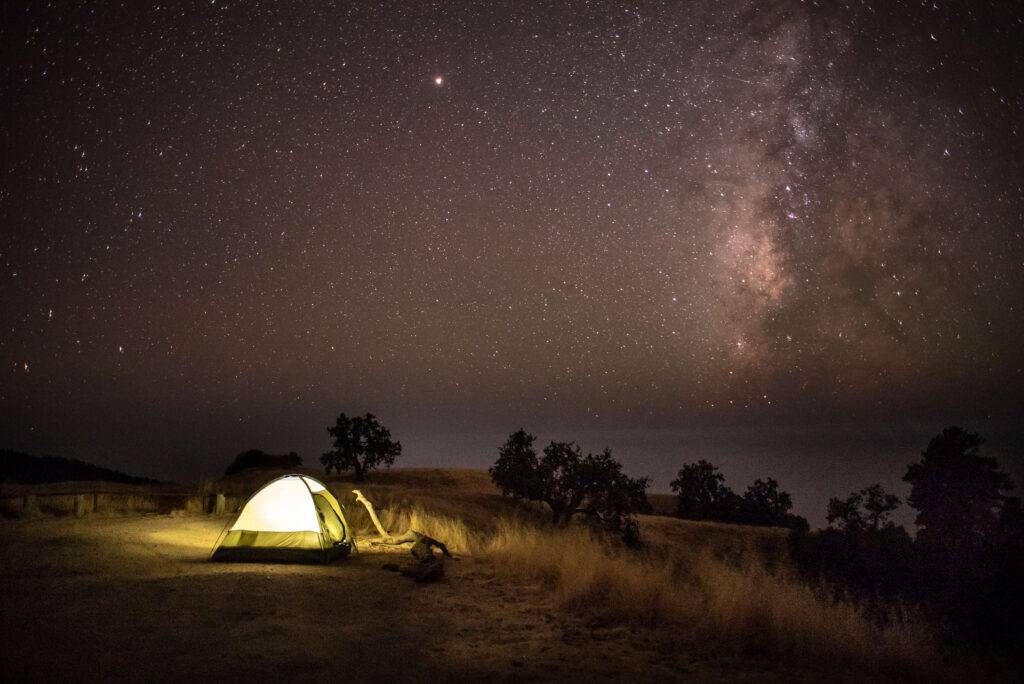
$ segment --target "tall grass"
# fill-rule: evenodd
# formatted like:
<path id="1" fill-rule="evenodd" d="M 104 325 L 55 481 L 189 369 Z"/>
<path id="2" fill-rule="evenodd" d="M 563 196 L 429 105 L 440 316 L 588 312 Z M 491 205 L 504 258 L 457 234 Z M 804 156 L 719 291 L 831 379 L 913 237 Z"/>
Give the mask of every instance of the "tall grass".
<path id="1" fill-rule="evenodd" d="M 153 513 L 158 511 L 158 503 L 152 498 L 144 494 L 122 493 L 75 494 L 11 497 L 4 500 L 0 512 L 6 518 L 29 518 L 40 515 L 48 515 L 61 517 L 68 516 L 79 517 L 94 514 L 128 514 Z"/>
<path id="2" fill-rule="evenodd" d="M 859 672 L 928 679 L 940 678 L 934 669 L 940 660 L 924 622 L 894 608 L 884 626 L 852 603 L 830 602 L 788 574 L 771 543 L 740 528 L 697 528 L 687 531 L 693 544 L 668 543 L 650 546 L 645 553 L 631 552 L 594 537 L 585 527 L 551 528 L 527 517 L 502 517 L 483 529 L 417 504 L 382 505 L 381 520 L 389 532 L 397 534 L 412 529 L 445 542 L 454 553 L 478 555 L 507 579 L 541 584 L 549 590 L 560 608 L 595 623 L 672 630 L 690 644 L 792 662 L 853 667 Z M 367 519 L 358 529 L 366 538 L 376 534 Z M 687 525 L 681 521 L 668 521 L 669 526 Z"/>
<path id="3" fill-rule="evenodd" d="M 443 542 L 451 553 L 460 554 L 473 554 L 480 546 L 480 534 L 472 531 L 461 519 L 442 514 L 418 504 L 403 503 L 397 506 L 386 505 L 377 510 L 379 518 L 386 531 L 397 536 L 411 530 Z M 379 533 L 370 520 L 365 510 L 360 504 L 346 510 L 346 516 L 353 528 L 357 541 L 372 541 L 379 537 Z"/>
<path id="4" fill-rule="evenodd" d="M 779 559 L 786 538 L 779 531 L 754 531 L 736 526 L 701 526 L 663 518 L 668 534 L 649 529 L 656 541 L 643 553 L 632 552 L 594 537 L 586 527 L 551 528 L 526 514 L 467 524 L 463 519 L 405 500 L 396 505 L 385 501 L 378 509 L 383 526 L 394 535 L 412 529 L 445 542 L 454 553 L 478 555 L 506 579 L 544 585 L 561 609 L 600 624 L 669 629 L 691 644 L 792 662 L 853 667 L 859 672 L 929 679 L 939 677 L 933 669 L 940 660 L 923 621 L 894 609 L 884 626 L 852 603 L 830 602 L 788 574 L 787 565 Z M 348 512 L 362 540 L 377 534 L 361 506 Z"/>
<path id="5" fill-rule="evenodd" d="M 922 620 L 893 607 L 883 628 L 872 615 L 852 603 L 827 601 L 807 586 L 783 574 L 767 572 L 758 562 L 739 568 L 704 555 L 684 585 L 689 591 L 700 595 L 698 621 L 701 631 L 743 652 L 762 653 L 795 661 L 811 660 L 823 664 L 857 665 L 862 670 L 892 674 L 900 672 L 908 676 L 926 674 L 939 660 L 927 626 Z"/>
<path id="6" fill-rule="evenodd" d="M 907 616 L 892 620 L 883 628 L 857 607 L 848 603 L 830 603 L 783 572 L 772 572 L 754 555 L 726 557 L 708 548 L 639 555 L 596 540 L 584 528 L 539 529 L 521 522 L 505 520 L 483 548 L 483 552 L 506 577 L 542 583 L 549 588 L 562 608 L 600 623 L 621 623 L 654 628 L 672 628 L 688 641 L 740 653 L 770 657 L 792 662 L 855 666 L 858 671 L 931 678 L 938 658 L 923 622 Z"/>
<path id="7" fill-rule="evenodd" d="M 232 514 L 240 510 L 248 496 L 242 488 L 236 486 L 224 487 L 211 480 L 203 479 L 195 485 L 192 496 L 188 497 L 172 514 L 182 516 L 206 514 L 215 512 L 216 497 L 221 494 L 225 495 L 223 514 Z"/>
<path id="8" fill-rule="evenodd" d="M 347 507 L 346 515 L 360 542 L 372 541 L 378 535 L 362 505 L 353 503 L 349 488 L 356 486 L 375 504 L 383 526 L 394 536 L 412 529 L 444 542 L 453 553 L 474 556 L 496 574 L 514 582 L 542 585 L 562 610 L 597 624 L 632 626 L 671 635 L 680 647 L 754 656 L 800 665 L 812 664 L 822 671 L 855 673 L 858 678 L 940 681 L 956 679 L 971 667 L 945 668 L 924 621 L 897 606 L 867 611 L 850 602 L 834 602 L 801 582 L 791 573 L 785 530 L 689 522 L 663 517 L 641 516 L 641 532 L 647 543 L 642 552 L 629 551 L 594 537 L 584 527 L 552 528 L 542 507 L 513 502 L 497 494 L 485 473 L 427 470 L 376 473 L 373 482 L 356 485 L 345 478 L 334 478 L 329 483 Z"/>

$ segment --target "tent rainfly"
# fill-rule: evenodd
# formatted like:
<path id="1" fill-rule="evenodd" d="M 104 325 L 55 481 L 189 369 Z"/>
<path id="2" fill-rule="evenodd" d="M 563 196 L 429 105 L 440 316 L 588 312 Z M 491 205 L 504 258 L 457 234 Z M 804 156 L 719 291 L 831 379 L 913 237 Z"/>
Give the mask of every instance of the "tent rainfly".
<path id="1" fill-rule="evenodd" d="M 270 481 L 248 498 L 238 515 L 223 532 L 211 556 L 211 561 L 276 562 L 327 562 L 348 553 L 355 545 L 341 505 L 321 481 L 305 475 L 289 474 Z"/>

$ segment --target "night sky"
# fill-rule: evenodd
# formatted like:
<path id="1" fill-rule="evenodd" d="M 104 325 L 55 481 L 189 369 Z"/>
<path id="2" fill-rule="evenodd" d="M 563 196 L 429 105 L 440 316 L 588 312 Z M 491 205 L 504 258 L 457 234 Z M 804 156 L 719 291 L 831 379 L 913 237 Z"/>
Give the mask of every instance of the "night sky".
<path id="1" fill-rule="evenodd" d="M 1003 458 L 1021 459 L 1024 392 L 1024 5 L 1020 2 L 697 2 L 603 3 L 485 2 L 271 3 L 216 0 L 196 3 L 4 2 L 0 21 L 3 55 L 0 209 L 0 447 L 73 456 L 139 474 L 181 478 L 219 473 L 241 450 L 298 451 L 310 465 L 331 445 L 325 429 L 339 412 L 376 414 L 406 446 L 400 464 L 487 467 L 505 436 L 521 426 L 547 439 L 578 439 L 590 451 L 609 446 L 632 474 L 649 474 L 660 492 L 683 463 L 709 457 L 740 492 L 755 476 L 773 475 L 809 513 L 824 515 L 821 497 L 900 477 L 930 436 L 952 422 L 981 431 Z"/>

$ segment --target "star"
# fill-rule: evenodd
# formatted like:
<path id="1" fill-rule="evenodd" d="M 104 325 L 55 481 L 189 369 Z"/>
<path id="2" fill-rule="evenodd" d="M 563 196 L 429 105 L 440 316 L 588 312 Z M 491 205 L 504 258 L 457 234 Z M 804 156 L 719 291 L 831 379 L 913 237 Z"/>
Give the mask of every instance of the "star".
<path id="1" fill-rule="evenodd" d="M 322 423 L 345 411 L 376 414 L 411 448 L 440 424 L 506 431 L 544 420 L 555 439 L 574 439 L 580 417 L 596 429 L 775 426 L 841 416 L 872 421 L 935 415 L 1017 416 L 1024 411 L 1024 264 L 1021 115 L 1020 10 L 958 12 L 914 3 L 745 3 L 758 11 L 733 13 L 708 0 L 691 3 L 711 20 L 698 40 L 670 3 L 647 3 L 646 17 L 601 5 L 582 17 L 564 3 L 424 3 L 423 13 L 377 13 L 371 3 L 325 3 L 315 12 L 290 12 L 283 23 L 231 3 L 219 16 L 236 28 L 229 46 L 203 11 L 105 13 L 83 24 L 60 18 L 66 9 L 13 0 L 21 21 L 0 23 L 9 58 L 8 134 L 0 137 L 0 215 L 11 218 L 0 233 L 0 357 L 9 369 L 0 393 L 0 447 L 73 454 L 87 444 L 151 463 L 150 443 L 174 444 L 155 472 L 183 478 L 249 446 L 314 453 L 324 448 Z M 636 471 L 669 482 L 685 448 L 659 443 L 664 473 Z M 464 462 L 488 467 L 491 452 L 469 445 Z M 191 415 L 201 405 L 204 432 L 169 417 Z M 878 51 L 907 69 L 879 73 Z"/>

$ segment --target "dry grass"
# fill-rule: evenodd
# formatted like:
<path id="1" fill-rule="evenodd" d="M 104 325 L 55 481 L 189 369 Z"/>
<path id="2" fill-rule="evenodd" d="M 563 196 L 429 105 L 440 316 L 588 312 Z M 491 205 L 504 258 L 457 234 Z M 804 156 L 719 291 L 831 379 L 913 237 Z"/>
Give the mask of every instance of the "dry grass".
<path id="1" fill-rule="evenodd" d="M 941 661 L 923 621 L 894 609 L 886 627 L 851 603 L 830 603 L 790 575 L 785 529 L 689 522 L 658 516 L 641 516 L 641 532 L 647 544 L 641 553 L 629 551 L 595 538 L 581 525 L 558 530 L 547 525 L 544 514 L 532 505 L 514 504 L 497 496 L 485 473 L 421 470 L 384 472 L 358 487 L 375 505 L 385 527 L 393 534 L 412 529 L 445 542 L 454 553 L 478 556 L 507 580 L 545 585 L 561 609 L 599 624 L 674 631 L 684 641 L 703 648 L 794 663 L 811 663 L 824 668 L 839 666 L 868 675 L 930 680 L 943 679 L 937 665 Z M 351 503 L 349 496 L 347 516 L 362 539 L 377 535 L 362 506 Z M 341 478 L 329 483 L 343 501 L 353 485 Z"/>
<path id="2" fill-rule="evenodd" d="M 594 538 L 583 526 L 556 530 L 548 525 L 542 507 L 505 500 L 493 489 L 486 472 L 425 469 L 403 469 L 371 474 L 369 482 L 356 484 L 344 476 L 327 478 L 316 472 L 309 473 L 325 481 L 346 507 L 346 513 L 359 541 L 371 541 L 377 534 L 363 506 L 355 502 L 351 490 L 357 487 L 374 503 L 384 526 L 394 535 L 413 529 L 444 542 L 454 554 L 473 556 L 507 581 L 544 586 L 561 609 L 600 625 L 622 625 L 672 634 L 679 647 L 765 659 L 873 677 L 933 681 L 956 678 L 963 672 L 953 673 L 934 648 L 929 631 L 921 620 L 894 607 L 884 628 L 854 604 L 829 602 L 793 577 L 789 567 L 786 530 L 691 522 L 657 516 L 641 516 L 640 525 L 645 547 L 636 553 Z M 184 507 L 184 512 L 206 513 L 210 496 L 218 492 L 228 495 L 228 512 L 235 510 L 254 489 L 280 473 L 257 473 L 199 485 Z M 148 510 L 144 498 L 125 497 L 123 504 L 97 496 L 96 510 Z M 58 514 L 74 514 L 73 497 L 69 497 Z M 37 504 L 59 497 L 37 497 Z"/>
<path id="3" fill-rule="evenodd" d="M 41 515 L 80 517 L 95 514 L 137 514 L 159 512 L 159 502 L 145 494 L 121 493 L 91 493 L 89 494 L 63 494 L 29 495 L 5 498 L 2 505 L 2 516 L 9 518 L 28 518 Z"/>
<path id="4" fill-rule="evenodd" d="M 625 622 L 648 626 L 670 624 L 681 611 L 674 603 L 683 597 L 668 590 L 673 586 L 671 567 L 664 565 L 654 565 L 615 549 L 596 539 L 583 527 L 572 527 L 560 530 L 539 528 L 521 520 L 505 520 L 488 540 L 483 553 L 494 562 L 500 573 L 509 577 L 541 582 L 552 589 L 562 607 L 602 622 Z"/>
<path id="5" fill-rule="evenodd" d="M 173 513 L 177 515 L 193 515 L 211 513 L 213 497 L 224 488 L 222 483 L 205 480 L 190 488 L 171 483 L 151 485 L 138 485 L 97 481 L 58 482 L 33 485 L 4 483 L 0 500 L 0 515 L 7 518 L 29 518 L 41 515 L 55 516 L 124 515 L 156 513 Z M 245 493 L 227 497 L 227 512 L 233 512 L 250 492 L 241 487 L 227 487 L 233 493 L 237 488 Z"/>
<path id="6" fill-rule="evenodd" d="M 853 604 L 827 602 L 789 573 L 786 530 L 691 522 L 656 516 L 641 517 L 641 530 L 647 544 L 641 553 L 631 552 L 595 538 L 583 527 L 552 529 L 534 506 L 514 505 L 496 496 L 484 473 L 438 471 L 392 472 L 360 488 L 377 505 L 384 526 L 393 534 L 413 529 L 443 541 L 456 553 L 476 555 L 489 563 L 503 578 L 546 586 L 562 609 L 599 624 L 625 624 L 638 628 L 671 629 L 685 641 L 709 649 L 823 667 L 842 666 L 867 675 L 881 674 L 916 679 L 941 679 L 936 664 L 941 661 L 923 621 L 894 610 L 885 628 Z M 361 505 L 349 505 L 348 514 L 357 532 L 369 537 L 376 534 Z M 344 498 L 347 483 L 334 481 L 331 488 Z"/>
<path id="7" fill-rule="evenodd" d="M 363 505 L 355 501 L 352 489 L 359 489 L 373 504 L 382 524 L 389 533 L 398 535 L 411 529 L 444 542 L 454 554 L 473 555 L 480 551 L 484 540 L 495 528 L 498 519 L 513 513 L 515 507 L 496 492 L 486 472 L 468 470 L 410 469 L 397 469 L 372 474 L 368 482 L 354 483 L 349 477 L 339 476 L 324 478 L 322 474 L 316 476 L 325 481 L 345 508 L 346 516 L 359 540 L 369 540 L 379 535 Z"/>
<path id="8" fill-rule="evenodd" d="M 451 553 L 463 555 L 472 555 L 480 546 L 480 536 L 472 531 L 459 519 L 435 513 L 418 505 L 388 508 L 380 518 L 385 529 L 394 534 L 401 534 L 410 529 L 445 543 Z M 377 535 L 377 531 L 371 527 L 371 529 L 362 528 L 357 531 L 357 538 L 372 538 Z"/>
<path id="9" fill-rule="evenodd" d="M 505 522 L 483 551 L 507 577 L 541 582 L 552 590 L 562 608 L 602 623 L 625 623 L 640 627 L 677 629 L 688 641 L 712 648 L 797 663 L 854 667 L 860 672 L 933 679 L 938 656 L 922 621 L 904 617 L 881 629 L 855 605 L 823 601 L 809 588 L 793 580 L 780 570 L 772 572 L 758 555 L 737 553 L 737 545 L 753 549 L 764 543 L 757 531 L 730 525 L 733 538 L 715 539 L 714 527 L 703 532 L 715 543 L 670 549 L 654 547 L 639 555 L 596 540 L 584 529 L 544 530 L 519 522 Z M 660 525 L 689 525 L 683 521 L 656 521 Z M 779 533 L 766 530 L 769 541 Z"/>
<path id="10" fill-rule="evenodd" d="M 927 629 L 922 621 L 909 618 L 893 621 L 885 628 L 878 627 L 870 617 L 852 604 L 825 602 L 809 588 L 782 575 L 768 572 L 757 562 L 739 568 L 705 556 L 697 564 L 695 571 L 684 586 L 701 597 L 698 614 L 693 616 L 704 633 L 743 652 L 763 653 L 795 662 L 810 660 L 823 664 L 855 665 L 872 673 L 926 674 L 938 658 Z"/>

